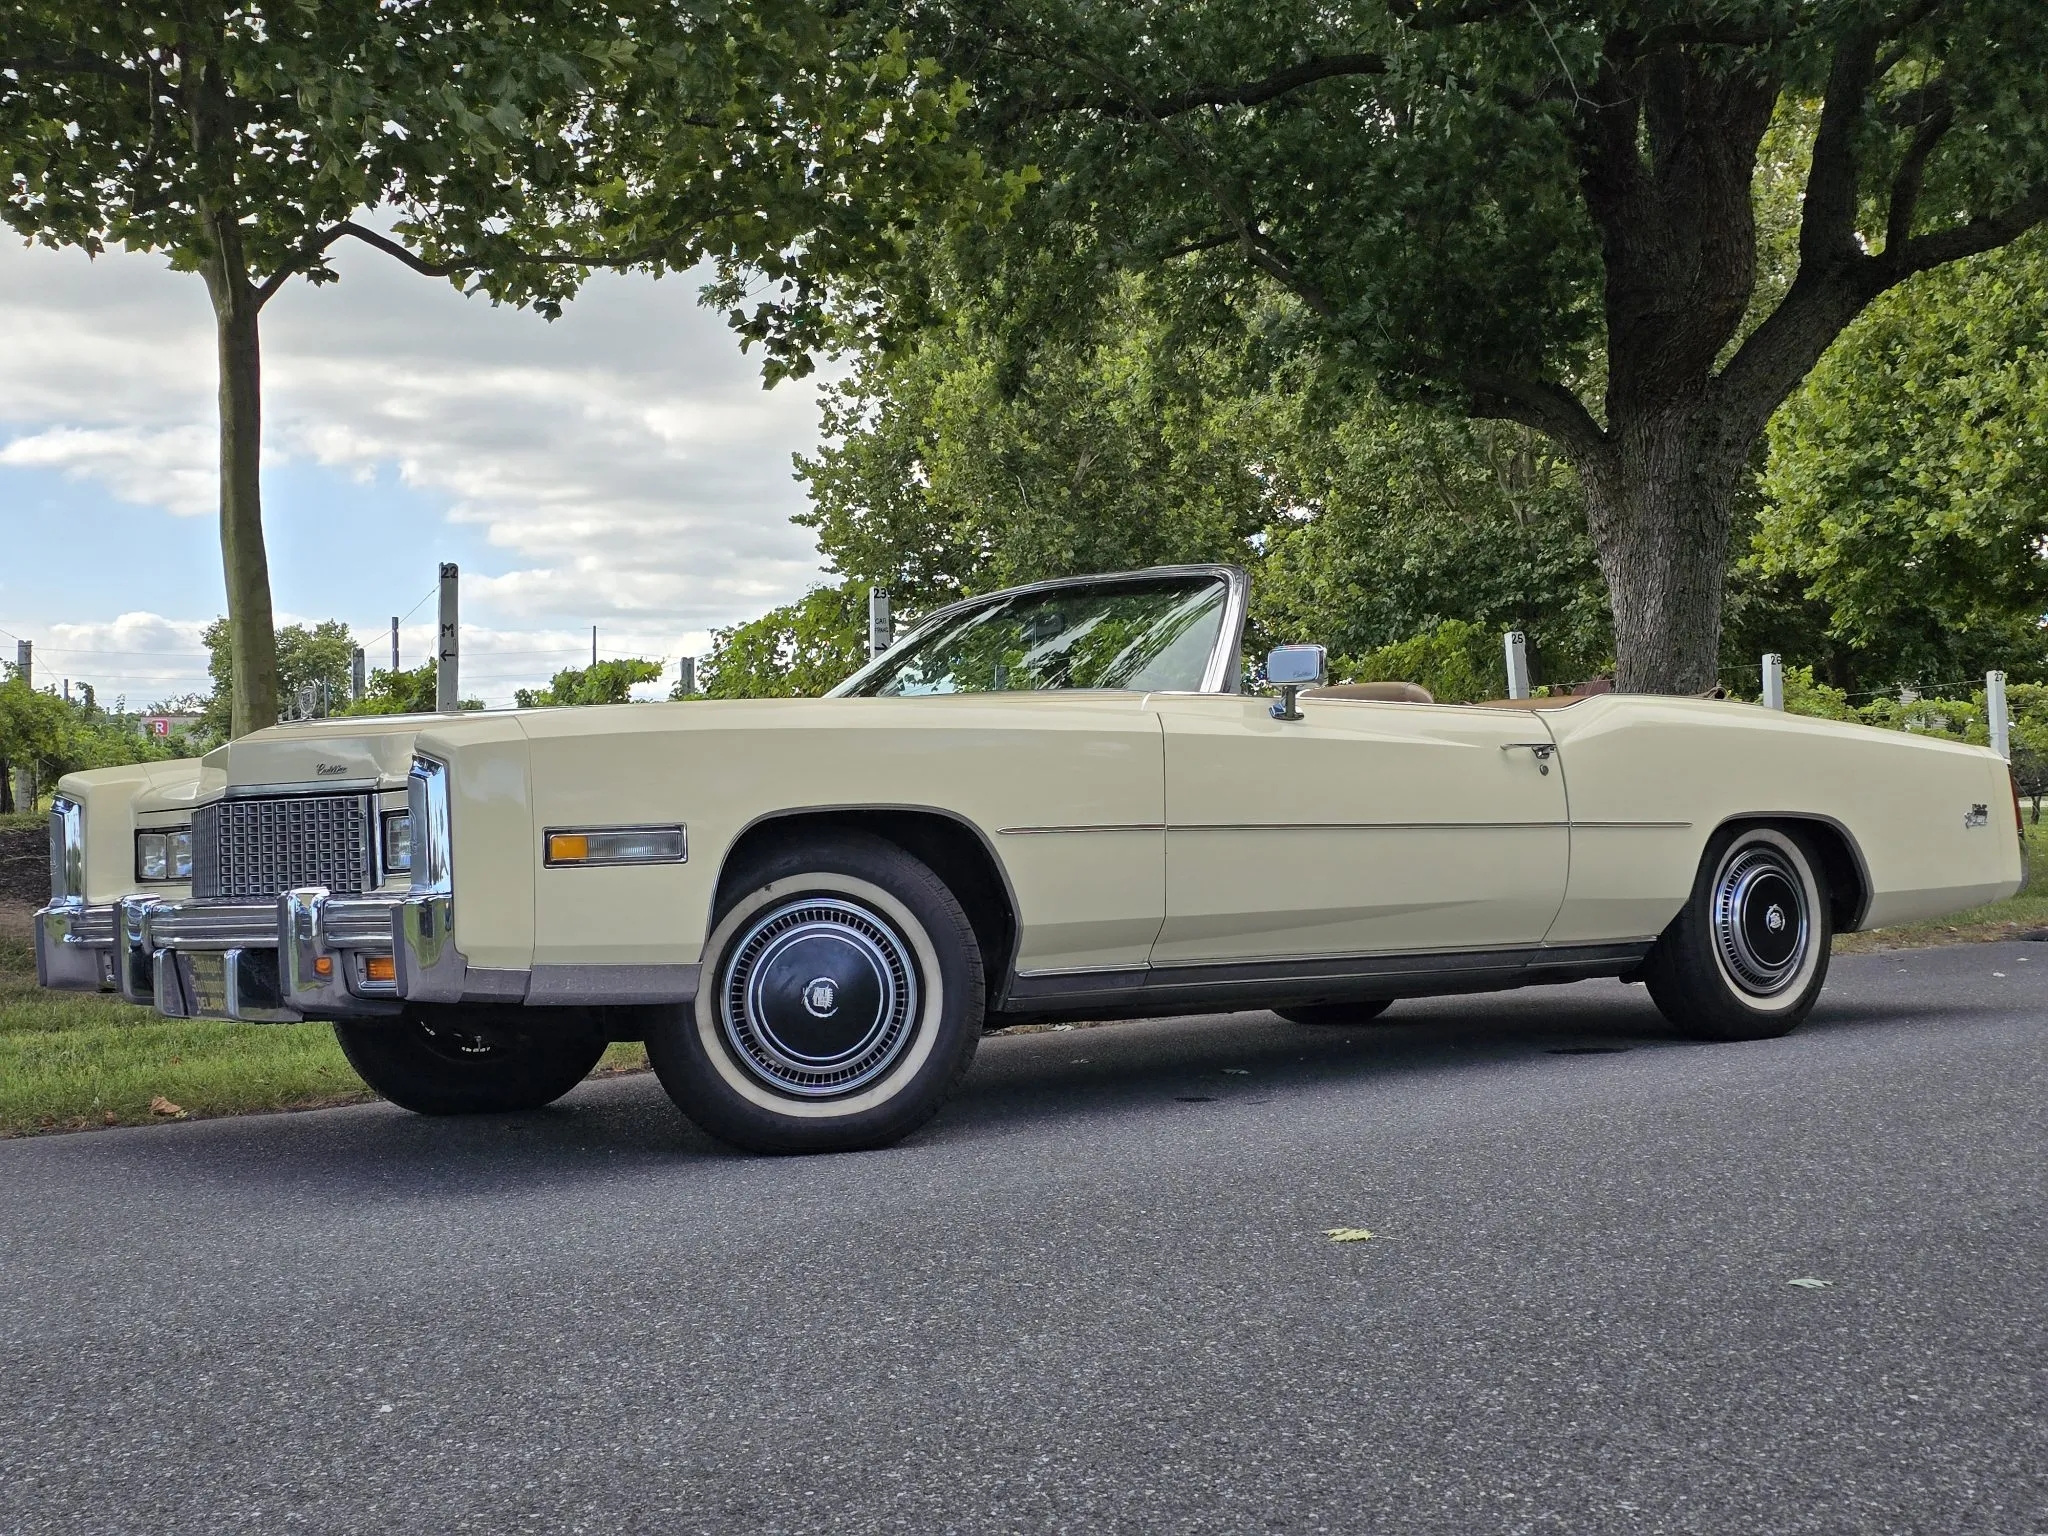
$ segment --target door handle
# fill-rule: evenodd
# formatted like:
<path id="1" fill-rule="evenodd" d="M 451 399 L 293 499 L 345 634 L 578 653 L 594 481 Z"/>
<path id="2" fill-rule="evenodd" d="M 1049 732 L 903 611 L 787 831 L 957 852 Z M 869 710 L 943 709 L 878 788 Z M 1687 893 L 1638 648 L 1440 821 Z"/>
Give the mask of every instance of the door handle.
<path id="1" fill-rule="evenodd" d="M 1547 775 L 1550 771 L 1550 760 L 1557 750 L 1554 742 L 1514 742 L 1501 744 L 1501 751 L 1527 750 L 1531 752 L 1541 773 Z"/>

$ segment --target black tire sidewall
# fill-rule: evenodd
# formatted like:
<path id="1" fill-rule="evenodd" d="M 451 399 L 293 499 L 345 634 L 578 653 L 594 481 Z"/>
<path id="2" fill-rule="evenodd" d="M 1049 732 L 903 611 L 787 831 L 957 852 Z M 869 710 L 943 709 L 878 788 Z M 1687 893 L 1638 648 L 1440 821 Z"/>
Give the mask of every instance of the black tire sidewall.
<path id="1" fill-rule="evenodd" d="M 1711 841 L 1703 857 L 1687 904 L 1664 932 L 1643 967 L 1643 978 L 1657 1007 L 1674 1026 L 1693 1038 L 1717 1041 L 1771 1039 L 1788 1033 L 1806 1018 L 1827 978 L 1833 934 L 1831 904 L 1823 863 L 1808 834 L 1787 825 L 1753 824 L 1725 829 Z M 1786 855 L 1801 877 L 1809 912 L 1809 943 L 1805 979 L 1764 1000 L 1742 989 L 1727 973 L 1715 939 L 1713 908 L 1715 888 L 1726 863 L 1741 849 L 1761 842 Z"/>
<path id="2" fill-rule="evenodd" d="M 985 1001 L 981 957 L 970 922 L 952 893 L 925 864 L 880 838 L 846 834 L 784 849 L 754 862 L 729 882 L 733 894 L 713 917 L 695 1003 L 668 1010 L 646 1040 L 650 1060 L 664 1086 L 683 1113 L 706 1132 L 744 1150 L 776 1154 L 860 1150 L 897 1142 L 935 1114 L 970 1064 L 981 1033 Z M 920 975 L 917 1031 L 901 1058 L 871 1084 L 842 1099 L 800 1099 L 779 1094 L 736 1062 L 725 1040 L 720 1005 L 729 957 L 759 912 L 806 896 L 830 896 L 856 903 L 887 923 L 907 942 Z"/>
<path id="3" fill-rule="evenodd" d="M 382 1097 L 413 1112 L 432 1115 L 526 1111 L 554 1102 L 583 1081 L 607 1048 L 604 1035 L 570 1010 L 557 1022 L 520 1017 L 527 1011 L 493 1010 L 488 1017 L 465 1018 L 461 1009 L 413 1010 L 400 1019 L 362 1022 L 336 1020 L 333 1025 L 338 1044 L 354 1070 Z M 499 1043 L 489 1055 L 470 1060 L 455 1060 L 431 1043 L 422 1026 L 462 1031 L 466 1024 L 489 1028 Z"/>

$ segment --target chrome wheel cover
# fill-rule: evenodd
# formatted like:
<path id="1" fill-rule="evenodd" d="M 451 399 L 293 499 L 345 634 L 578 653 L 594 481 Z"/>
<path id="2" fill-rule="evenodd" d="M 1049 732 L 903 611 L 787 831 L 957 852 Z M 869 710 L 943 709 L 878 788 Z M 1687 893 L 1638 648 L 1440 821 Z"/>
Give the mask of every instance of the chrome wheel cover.
<path id="1" fill-rule="evenodd" d="M 1740 844 L 1724 861 L 1713 888 L 1711 908 L 1713 939 L 1725 973 L 1738 988 L 1752 996 L 1766 999 L 1783 991 L 1803 973 L 1812 939 L 1807 877 L 1788 854 L 1769 843 Z"/>
<path id="2" fill-rule="evenodd" d="M 735 936 L 727 951 L 718 998 L 721 1032 L 733 1058 L 748 1074 L 777 1093 L 807 1100 L 852 1094 L 891 1070 L 914 1037 L 921 998 L 909 942 L 871 909 L 838 897 L 815 896 L 784 903 L 755 918 Z"/>

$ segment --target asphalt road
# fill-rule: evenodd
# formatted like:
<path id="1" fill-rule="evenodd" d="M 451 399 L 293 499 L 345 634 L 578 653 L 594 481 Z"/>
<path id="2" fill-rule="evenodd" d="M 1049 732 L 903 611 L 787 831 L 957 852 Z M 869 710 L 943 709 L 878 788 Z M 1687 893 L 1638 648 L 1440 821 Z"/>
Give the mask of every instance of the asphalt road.
<path id="1" fill-rule="evenodd" d="M 2048 944 L 2009 944 L 1842 959 L 1816 1018 L 1789 1040 L 1731 1047 L 1675 1042 L 1639 990 L 1614 983 L 1398 1006 L 1379 1027 L 1309 1031 L 1258 1013 L 991 1038 L 943 1119 L 903 1148 L 832 1159 L 756 1160 L 724 1153 L 683 1124 L 647 1076 L 586 1085 L 549 1113 L 454 1122 L 365 1108 L 0 1143 L 0 1531 L 703 1531 L 2048 1532 L 2048 1254 L 2041 1197 L 2048 1145 Z M 1373 1240 L 1334 1245 L 1334 1226 L 1370 1228 Z"/>

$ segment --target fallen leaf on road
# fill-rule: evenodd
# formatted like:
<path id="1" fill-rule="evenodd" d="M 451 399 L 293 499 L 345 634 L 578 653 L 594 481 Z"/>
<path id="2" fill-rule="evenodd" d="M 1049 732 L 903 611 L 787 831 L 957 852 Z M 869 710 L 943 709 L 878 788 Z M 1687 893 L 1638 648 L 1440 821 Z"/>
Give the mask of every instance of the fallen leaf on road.
<path id="1" fill-rule="evenodd" d="M 1787 1282 L 1791 1286 L 1808 1289 L 1828 1288 L 1834 1285 L 1832 1281 L 1808 1277 L 1793 1278 Z"/>
<path id="2" fill-rule="evenodd" d="M 157 1095 L 151 1101 L 149 1107 L 152 1114 L 174 1118 L 184 1118 L 187 1112 L 163 1096 Z"/>
<path id="3" fill-rule="evenodd" d="M 1225 1074 L 1234 1075 L 1249 1075 L 1249 1069 L 1235 1068 L 1224 1068 L 1220 1070 Z"/>
<path id="4" fill-rule="evenodd" d="M 1335 1242 L 1344 1243 L 1371 1240 L 1376 1234 L 1366 1229 L 1346 1227 L 1326 1229 L 1325 1235 Z"/>
<path id="5" fill-rule="evenodd" d="M 118 1123 L 118 1117 L 113 1111 L 106 1111 L 103 1118 L 106 1125 L 113 1125 Z"/>

